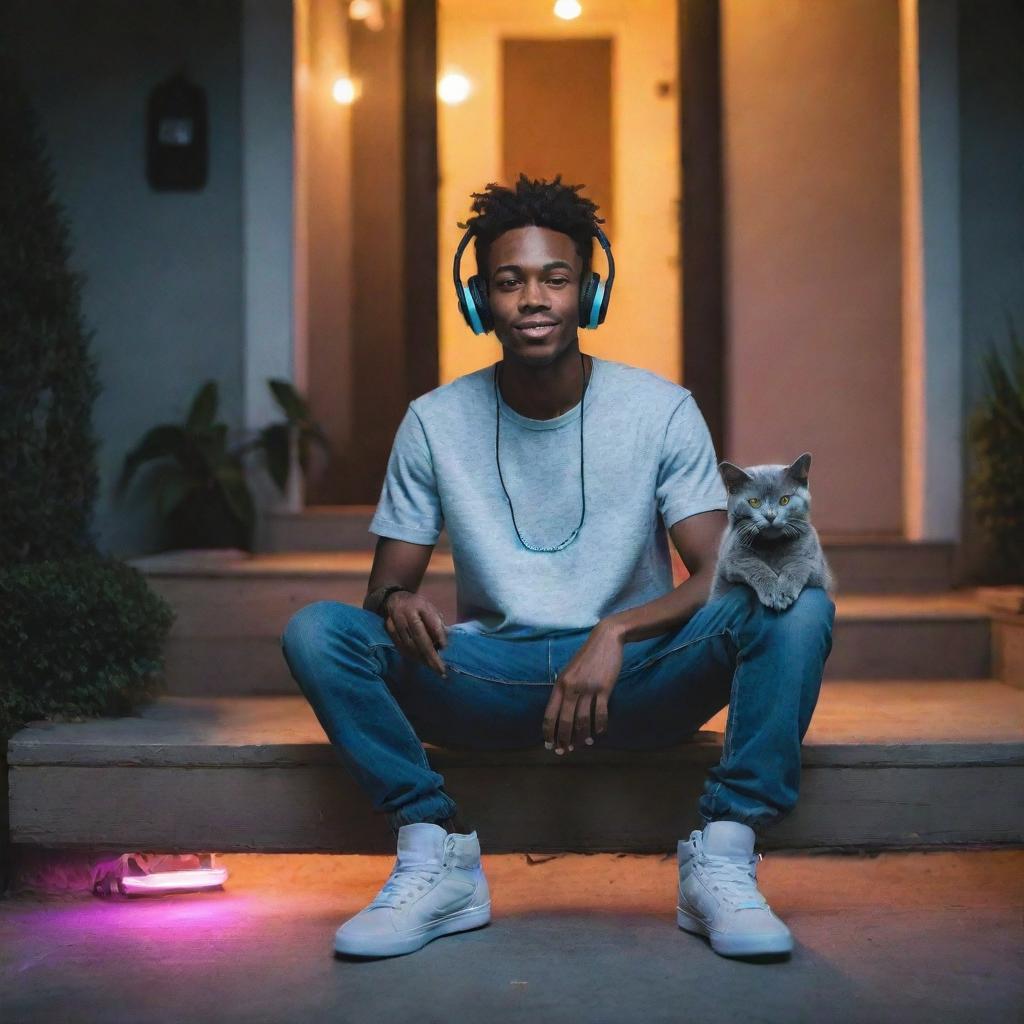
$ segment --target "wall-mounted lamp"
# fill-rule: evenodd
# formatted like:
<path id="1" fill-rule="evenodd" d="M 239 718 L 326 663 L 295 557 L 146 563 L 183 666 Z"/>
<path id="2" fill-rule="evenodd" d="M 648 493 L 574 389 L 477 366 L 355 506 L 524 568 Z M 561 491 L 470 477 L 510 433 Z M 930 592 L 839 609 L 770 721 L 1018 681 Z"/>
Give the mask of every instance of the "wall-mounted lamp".
<path id="1" fill-rule="evenodd" d="M 350 78 L 344 76 L 336 78 L 332 87 L 332 97 L 337 104 L 348 105 L 354 102 L 360 94 L 360 90 L 357 82 Z"/>
<path id="2" fill-rule="evenodd" d="M 557 0 L 554 5 L 553 12 L 556 16 L 564 20 L 571 20 L 580 16 L 582 12 L 581 4 L 575 0 Z"/>
<path id="3" fill-rule="evenodd" d="M 471 91 L 471 83 L 466 76 L 458 72 L 449 72 L 440 79 L 437 89 L 437 93 L 441 101 L 449 105 L 456 105 L 466 101 Z"/>

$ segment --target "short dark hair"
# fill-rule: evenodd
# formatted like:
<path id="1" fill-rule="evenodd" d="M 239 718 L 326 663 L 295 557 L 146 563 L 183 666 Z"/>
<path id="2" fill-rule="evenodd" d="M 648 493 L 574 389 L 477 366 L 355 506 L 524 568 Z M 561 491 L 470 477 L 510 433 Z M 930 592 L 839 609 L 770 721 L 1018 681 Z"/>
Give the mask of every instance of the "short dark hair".
<path id="1" fill-rule="evenodd" d="M 595 212 L 599 207 L 589 199 L 577 193 L 586 186 L 561 184 L 561 173 L 549 182 L 542 178 L 530 180 L 521 172 L 513 190 L 494 183 L 488 183 L 485 192 L 473 192 L 472 211 L 477 215 L 458 225 L 461 229 L 472 228 L 478 272 L 488 281 L 488 259 L 491 244 L 506 231 L 529 225 L 546 227 L 570 236 L 582 260 L 582 284 L 591 266 L 596 223 L 605 223 Z"/>

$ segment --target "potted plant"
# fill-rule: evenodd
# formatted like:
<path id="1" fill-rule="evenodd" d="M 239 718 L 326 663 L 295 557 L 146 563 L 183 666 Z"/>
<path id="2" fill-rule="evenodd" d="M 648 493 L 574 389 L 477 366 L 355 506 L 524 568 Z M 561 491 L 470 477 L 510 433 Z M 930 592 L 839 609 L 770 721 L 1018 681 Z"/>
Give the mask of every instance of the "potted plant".
<path id="1" fill-rule="evenodd" d="M 298 482 L 298 473 L 308 470 L 311 441 L 316 441 L 330 451 L 330 442 L 310 416 L 307 404 L 287 380 L 270 380 L 271 393 L 285 414 L 285 420 L 273 423 L 233 445 L 229 445 L 227 424 L 216 421 L 219 391 L 215 381 L 207 381 L 196 394 L 183 424 L 163 424 L 152 428 L 126 457 L 115 493 L 122 495 L 141 464 L 159 459 L 161 471 L 157 481 L 157 505 L 167 529 L 171 549 L 232 547 L 251 551 L 256 517 L 255 504 L 244 473 L 244 456 L 261 449 L 269 475 L 282 493 Z"/>
<path id="2" fill-rule="evenodd" d="M 1005 367 L 994 348 L 986 354 L 987 394 L 969 420 L 969 439 L 973 446 L 978 468 L 969 477 L 969 494 L 992 556 L 987 574 L 994 585 L 976 588 L 977 597 L 993 612 L 993 655 L 995 674 L 1008 682 L 1024 686 L 1024 352 L 1011 317 L 1009 321 L 1010 344 L 1009 365 Z"/>

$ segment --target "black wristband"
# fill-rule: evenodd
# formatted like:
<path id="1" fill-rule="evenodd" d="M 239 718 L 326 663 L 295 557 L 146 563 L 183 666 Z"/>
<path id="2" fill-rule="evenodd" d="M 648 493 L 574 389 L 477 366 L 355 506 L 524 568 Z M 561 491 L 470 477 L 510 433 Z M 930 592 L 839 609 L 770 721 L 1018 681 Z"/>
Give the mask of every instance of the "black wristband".
<path id="1" fill-rule="evenodd" d="M 370 594 L 363 607 L 383 617 L 386 617 L 386 611 L 385 604 L 391 593 L 402 590 L 408 592 L 413 592 L 409 589 L 401 585 L 387 585 L 376 589 Z"/>

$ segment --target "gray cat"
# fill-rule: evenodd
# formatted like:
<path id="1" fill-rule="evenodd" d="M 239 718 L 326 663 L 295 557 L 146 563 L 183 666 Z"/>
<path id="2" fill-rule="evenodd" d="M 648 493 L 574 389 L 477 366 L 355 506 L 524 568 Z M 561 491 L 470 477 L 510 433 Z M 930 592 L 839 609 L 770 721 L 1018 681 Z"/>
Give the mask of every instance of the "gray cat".
<path id="1" fill-rule="evenodd" d="M 834 598 L 835 580 L 821 547 L 816 531 L 809 521 L 811 500 L 807 484 L 811 453 L 804 453 L 791 465 L 758 465 L 742 469 L 726 461 L 718 465 L 729 494 L 729 525 L 722 537 L 709 600 L 721 596 L 736 582 L 752 587 L 763 605 L 781 611 L 794 602 L 805 586 L 821 586 Z"/>

